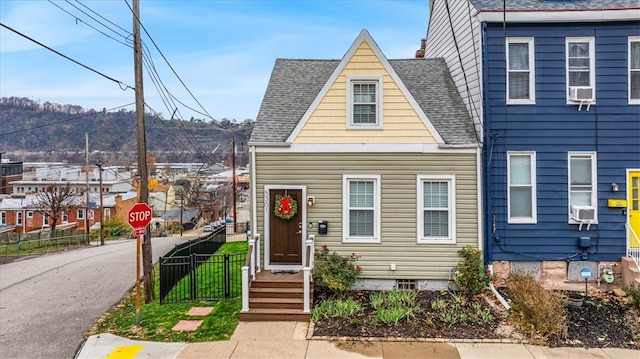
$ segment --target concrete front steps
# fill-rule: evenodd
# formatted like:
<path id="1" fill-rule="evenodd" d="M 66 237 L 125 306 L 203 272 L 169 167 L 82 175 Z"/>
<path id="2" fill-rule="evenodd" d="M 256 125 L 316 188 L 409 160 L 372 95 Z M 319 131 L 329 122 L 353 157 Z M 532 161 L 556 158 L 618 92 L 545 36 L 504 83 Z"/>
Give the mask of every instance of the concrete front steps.
<path id="1" fill-rule="evenodd" d="M 256 274 L 256 279 L 252 283 L 249 295 L 249 312 L 240 312 L 240 321 L 310 321 L 310 313 L 303 313 L 304 303 L 303 275 L 302 271 L 290 274 L 284 273 L 276 274 L 269 271 L 261 271 Z M 310 299 L 310 303 L 313 303 L 313 284 L 311 284 Z"/>
<path id="2" fill-rule="evenodd" d="M 640 288 L 640 269 L 632 257 L 621 257 L 621 265 L 622 279 L 623 285 L 634 285 Z"/>

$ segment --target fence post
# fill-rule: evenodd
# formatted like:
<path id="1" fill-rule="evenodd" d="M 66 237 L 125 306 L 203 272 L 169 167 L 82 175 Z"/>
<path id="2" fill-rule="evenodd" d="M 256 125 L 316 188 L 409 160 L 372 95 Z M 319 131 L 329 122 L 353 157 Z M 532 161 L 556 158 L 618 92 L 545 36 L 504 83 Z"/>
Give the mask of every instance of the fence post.
<path id="1" fill-rule="evenodd" d="M 230 296 L 230 288 L 231 284 L 230 279 L 230 255 L 228 254 L 224 254 L 223 261 L 224 259 L 223 266 L 223 270 L 224 294 L 225 298 L 231 297 Z"/>
<path id="2" fill-rule="evenodd" d="M 196 255 L 194 254 L 190 254 L 190 269 L 189 267 L 190 273 L 190 299 L 192 300 L 196 300 L 197 298 L 197 277 L 196 270 L 197 272 L 196 261 Z"/>

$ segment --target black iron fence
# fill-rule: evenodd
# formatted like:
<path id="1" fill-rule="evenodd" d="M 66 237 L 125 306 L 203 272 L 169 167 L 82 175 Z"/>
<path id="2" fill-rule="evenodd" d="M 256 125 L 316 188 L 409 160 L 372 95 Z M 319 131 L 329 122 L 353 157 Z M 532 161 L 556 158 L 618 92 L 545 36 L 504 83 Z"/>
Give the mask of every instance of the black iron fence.
<path id="1" fill-rule="evenodd" d="M 236 254 L 220 254 L 208 255 L 193 254 L 185 256 L 162 257 L 160 261 L 160 303 L 167 303 L 186 302 L 200 300 L 217 300 L 241 297 L 242 293 L 242 275 L 241 268 L 246 258 L 246 252 Z"/>
<path id="2" fill-rule="evenodd" d="M 246 257 L 246 253 L 232 254 L 214 254 L 226 243 L 227 233 L 227 228 L 224 226 L 209 234 L 190 241 L 174 248 L 165 256 L 160 258 L 159 267 L 159 277 L 160 303 L 166 303 L 185 302 L 199 300 L 215 300 L 239 297 L 242 293 L 241 282 L 241 268 Z"/>

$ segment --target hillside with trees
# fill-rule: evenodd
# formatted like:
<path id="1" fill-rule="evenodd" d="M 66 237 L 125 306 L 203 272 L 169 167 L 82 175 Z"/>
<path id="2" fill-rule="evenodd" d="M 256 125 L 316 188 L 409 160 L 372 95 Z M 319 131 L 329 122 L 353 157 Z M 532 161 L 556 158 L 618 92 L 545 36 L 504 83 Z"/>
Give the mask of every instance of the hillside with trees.
<path id="1" fill-rule="evenodd" d="M 0 151 L 4 157 L 19 161 L 58 161 L 72 163 L 85 163 L 85 132 L 89 137 L 89 150 L 93 153 L 99 152 L 102 161 L 106 163 L 124 165 L 135 162 L 137 157 L 136 124 L 135 111 L 123 110 L 112 112 L 92 109 L 86 110 L 79 106 L 58 104 L 47 102 L 41 103 L 28 98 L 10 97 L 1 97 L 0 102 Z M 192 119 L 188 121 L 172 119 L 168 120 L 146 112 L 145 120 L 147 152 L 159 162 L 206 162 L 210 163 L 231 161 L 231 139 L 235 135 L 237 148 L 237 164 L 242 165 L 247 163 L 247 142 L 253 127 L 253 121 L 248 119 L 240 123 L 229 119 L 214 120 Z M 212 155 L 213 150 L 219 145 L 218 150 Z"/>

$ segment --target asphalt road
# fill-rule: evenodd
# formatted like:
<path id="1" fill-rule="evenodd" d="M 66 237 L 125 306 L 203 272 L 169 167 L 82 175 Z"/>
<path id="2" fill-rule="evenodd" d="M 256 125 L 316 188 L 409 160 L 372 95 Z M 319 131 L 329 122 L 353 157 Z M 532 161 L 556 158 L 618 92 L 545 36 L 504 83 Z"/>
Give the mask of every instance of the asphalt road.
<path id="1" fill-rule="evenodd" d="M 135 284 L 135 240 L 122 240 L 120 241 L 108 241 L 106 245 L 50 254 L 0 265 L 0 358 L 7 359 L 38 358 L 63 359 L 73 358 L 78 346 L 85 340 L 83 335 L 92 324 L 122 298 Z M 152 239 L 153 258 L 155 262 L 177 244 L 195 237 L 193 236 L 165 237 Z"/>

